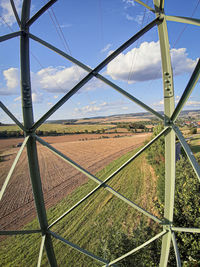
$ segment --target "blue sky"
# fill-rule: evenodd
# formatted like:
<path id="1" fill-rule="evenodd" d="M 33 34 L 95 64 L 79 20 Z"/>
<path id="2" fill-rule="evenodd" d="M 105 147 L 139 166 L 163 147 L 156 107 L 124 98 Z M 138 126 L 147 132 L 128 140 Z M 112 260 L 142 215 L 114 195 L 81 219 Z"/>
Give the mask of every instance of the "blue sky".
<path id="1" fill-rule="evenodd" d="M 49 11 L 44 14 L 31 27 L 30 32 L 61 49 L 92 68 L 99 64 L 105 57 L 147 24 L 154 19 L 154 15 L 143 7 L 131 0 L 100 0 L 74 1 L 58 0 Z M 155 27 L 122 53 L 117 58 L 101 71 L 101 74 L 115 83 L 156 110 L 163 110 L 163 91 L 162 87 L 160 53 L 157 28 Z M 30 58 L 31 66 L 32 95 L 35 118 L 36 120 L 55 103 L 82 78 L 86 75 L 86 72 L 50 50 L 31 40 L 30 45 L 31 54 Z M 145 111 L 97 79 L 93 79 L 68 101 L 49 119 L 69 119 L 126 113 Z M 169 37 L 174 76 L 175 95 L 176 104 L 179 99 L 197 62 L 199 55 L 199 26 L 188 25 L 185 29 L 185 24 L 172 22 L 168 22 Z M 20 77 L 19 38 L 1 43 L 0 84 L 0 99 L 17 117 L 21 122 L 22 118 L 20 91 Z M 186 1 L 170 0 L 165 2 L 165 11 L 167 15 L 191 16 L 200 18 L 200 5 L 196 8 L 198 0 Z M 2 35 L 19 30 L 13 14 L 8 0 L 0 0 L 0 30 Z M 199 81 L 185 107 L 185 109 L 200 109 Z M 31 15 L 38 11 L 45 2 L 44 0 L 32 0 Z M 0 122 L 11 122 L 11 120 L 0 110 Z M 20 14 L 21 0 L 14 0 Z M 152 1 L 143 1 L 153 6 Z"/>

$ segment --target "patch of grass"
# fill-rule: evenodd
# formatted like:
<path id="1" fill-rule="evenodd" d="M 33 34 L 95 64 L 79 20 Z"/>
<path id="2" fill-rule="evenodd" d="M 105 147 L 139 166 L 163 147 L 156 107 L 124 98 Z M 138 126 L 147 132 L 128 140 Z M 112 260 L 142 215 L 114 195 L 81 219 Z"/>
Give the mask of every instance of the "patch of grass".
<path id="1" fill-rule="evenodd" d="M 102 251 L 102 247 L 110 232 L 112 231 L 112 239 L 117 241 L 117 237 L 119 232 L 130 236 L 137 227 L 138 222 L 143 221 L 146 226 L 149 220 L 133 208 L 129 206 L 121 200 L 114 196 L 104 188 L 101 188 L 77 208 L 70 213 L 63 219 L 52 227 L 52 231 L 83 248 L 88 250 L 100 256 L 98 251 Z M 1 245 L 0 256 L 2 266 L 36 266 L 39 249 L 38 244 L 39 234 L 27 235 L 29 236 L 11 237 L 7 238 Z M 142 169 L 141 167 L 145 160 L 145 155 L 143 154 L 129 165 L 112 179 L 108 184 L 131 200 L 140 205 L 141 201 L 144 197 L 142 194 L 142 182 L 144 177 L 148 177 L 149 181 L 152 179 L 149 168 Z M 92 266 L 90 267 L 101 266 L 98 262 L 78 252 L 59 241 L 53 238 L 54 247 L 57 260 L 59 266 Z M 93 188 L 97 186 L 94 181 L 90 181 L 78 188 L 56 205 L 48 210 L 47 214 L 49 223 L 53 222 L 57 218 L 61 215 L 78 201 L 90 192 Z M 96 176 L 103 180 L 107 177 L 133 155 L 137 151 L 132 151 L 116 160 L 97 173 Z M 27 229 L 37 229 L 37 220 L 35 219 L 24 228 Z M 47 266 L 47 257 L 43 256 L 42 266 Z M 137 238 L 140 242 L 140 237 L 138 234 Z"/>
<path id="2" fill-rule="evenodd" d="M 189 142 L 190 147 L 193 153 L 197 155 L 197 156 L 200 155 L 200 134 L 197 134 L 193 135 L 193 136 Z"/>

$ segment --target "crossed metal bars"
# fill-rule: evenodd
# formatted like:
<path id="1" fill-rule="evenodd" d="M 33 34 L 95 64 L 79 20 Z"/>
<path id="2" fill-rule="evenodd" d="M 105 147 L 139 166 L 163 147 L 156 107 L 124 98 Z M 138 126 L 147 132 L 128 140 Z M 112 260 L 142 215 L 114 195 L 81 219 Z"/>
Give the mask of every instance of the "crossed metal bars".
<path id="1" fill-rule="evenodd" d="M 0 235 L 32 234 L 37 233 L 41 233 L 42 237 L 37 266 L 41 266 L 42 254 L 45 247 L 50 265 L 57 266 L 57 263 L 52 242 L 51 237 L 55 238 L 84 254 L 104 264 L 103 266 L 113 266 L 119 261 L 141 249 L 157 239 L 162 237 L 162 245 L 160 262 L 160 266 L 167 266 L 170 246 L 172 240 L 176 258 L 177 266 L 181 266 L 181 261 L 178 248 L 176 241 L 175 232 L 179 232 L 200 233 L 200 228 L 185 228 L 173 226 L 174 189 L 175 177 L 175 135 L 177 136 L 200 182 L 200 167 L 193 154 L 189 146 L 185 140 L 175 122 L 196 84 L 200 76 L 200 59 L 198 62 L 179 102 L 175 109 L 174 106 L 173 76 L 169 48 L 167 25 L 166 21 L 172 21 L 200 26 L 200 20 L 191 18 L 165 15 L 164 10 L 164 0 L 154 0 L 154 9 L 139 0 L 134 0 L 155 14 L 156 18 L 117 49 L 94 69 L 90 68 L 71 56 L 45 41 L 30 33 L 29 28 L 46 10 L 56 2 L 56 0 L 51 0 L 45 5 L 30 19 L 30 8 L 31 0 L 23 0 L 21 21 L 19 17 L 13 0 L 10 0 L 11 5 L 17 22 L 21 30 L 0 37 L 0 42 L 19 36 L 21 41 L 21 86 L 23 117 L 24 125 L 22 125 L 12 113 L 0 101 L 0 106 L 4 111 L 25 133 L 25 138 L 23 144 L 19 150 L 10 170 L 0 191 L 0 200 L 1 200 L 17 163 L 25 146 L 27 147 L 30 174 L 35 202 L 36 207 L 41 230 L 0 231 Z M 154 115 L 164 123 L 165 127 L 157 136 L 148 143 L 107 178 L 103 181 L 93 175 L 76 163 L 40 138 L 35 133 L 36 129 L 46 120 L 86 83 L 94 77 L 96 77 L 129 99 Z M 111 262 L 101 258 L 82 248 L 72 243 L 50 230 L 52 226 L 61 220 L 102 187 L 129 205 L 163 226 L 163 231 L 136 248 L 132 250 Z M 118 55 L 157 24 L 160 42 L 163 78 L 164 100 L 164 116 L 154 110 L 100 74 L 98 73 Z M 128 199 L 108 185 L 107 182 L 111 179 L 163 135 L 165 136 L 165 203 L 164 218 L 160 219 Z M 57 53 L 73 63 L 84 69 L 88 74 L 34 124 L 33 113 L 31 94 L 29 53 L 29 38 L 36 41 Z M 77 169 L 99 185 L 62 215 L 49 225 L 48 224 L 41 183 L 36 146 L 36 141 L 40 142 L 63 160 Z"/>

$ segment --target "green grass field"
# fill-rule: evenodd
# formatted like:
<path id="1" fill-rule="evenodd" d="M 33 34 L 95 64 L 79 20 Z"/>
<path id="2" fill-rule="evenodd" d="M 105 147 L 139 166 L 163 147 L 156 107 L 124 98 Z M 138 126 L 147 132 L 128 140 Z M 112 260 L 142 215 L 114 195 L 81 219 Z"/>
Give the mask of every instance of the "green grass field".
<path id="1" fill-rule="evenodd" d="M 118 235 L 120 232 L 132 237 L 135 230 L 142 220 L 146 226 L 149 222 L 146 217 L 114 196 L 103 188 L 101 188 L 85 202 L 54 226 L 51 230 L 72 242 L 98 255 L 100 251 L 105 250 L 105 258 L 108 244 L 109 236 L 112 232 L 112 242 L 117 242 Z M 147 188 L 144 192 L 144 183 L 148 182 L 151 190 L 153 176 L 148 164 L 146 162 L 145 154 L 143 154 L 112 179 L 109 183 L 113 188 L 126 196 L 137 204 L 146 206 L 144 208 L 150 211 L 152 207 L 150 199 L 152 199 L 152 191 Z M 41 238 L 39 234 L 31 234 L 33 235 L 16 236 L 10 237 L 1 243 L 0 252 L 1 266 L 36 266 L 39 250 Z M 89 266 L 93 267 L 102 265 L 90 258 L 78 252 L 59 241 L 53 238 L 56 256 L 59 266 Z M 90 180 L 89 182 L 78 188 L 55 206 L 48 210 L 48 218 L 49 224 L 57 218 L 93 189 L 97 184 Z M 96 174 L 103 180 L 131 156 L 136 152 L 134 150 L 111 163 L 105 168 Z M 38 224 L 35 219 L 24 228 L 26 229 L 38 229 Z M 47 266 L 47 258 L 44 251 L 42 266 Z M 140 252 L 145 254 L 145 249 Z M 151 234 L 149 234 L 148 238 L 151 238 Z M 155 229 L 158 227 L 155 223 Z"/>

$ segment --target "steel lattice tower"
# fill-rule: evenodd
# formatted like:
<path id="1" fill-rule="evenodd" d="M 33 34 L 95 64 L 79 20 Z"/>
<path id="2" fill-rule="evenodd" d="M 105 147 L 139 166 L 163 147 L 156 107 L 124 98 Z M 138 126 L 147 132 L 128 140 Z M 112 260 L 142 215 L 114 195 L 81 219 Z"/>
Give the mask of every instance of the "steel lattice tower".
<path id="1" fill-rule="evenodd" d="M 30 10 L 31 0 L 23 0 L 21 19 L 19 17 L 15 7 L 14 1 L 10 0 L 14 14 L 20 29 L 16 32 L 9 34 L 0 37 L 1 42 L 20 36 L 21 82 L 21 89 L 23 116 L 23 125 L 18 121 L 14 114 L 9 111 L 1 101 L 0 106 L 5 112 L 25 133 L 25 139 L 5 180 L 0 193 L 0 199 L 1 199 L 17 163 L 24 148 L 26 147 L 27 151 L 30 175 L 31 179 L 37 213 L 40 226 L 40 230 L 8 231 L 0 231 L 0 235 L 8 235 L 36 233 L 41 232 L 42 240 L 38 260 L 38 266 L 40 266 L 44 247 L 45 247 L 50 265 L 57 266 L 56 256 L 53 249 L 52 238 L 56 238 L 82 253 L 100 262 L 105 266 L 111 266 L 159 238 L 162 238 L 162 245 L 160 263 L 161 267 L 167 266 L 171 241 L 176 255 L 177 266 L 181 266 L 181 261 L 175 235 L 176 232 L 200 233 L 200 228 L 192 228 L 174 227 L 173 222 L 174 199 L 175 183 L 175 136 L 177 136 L 200 182 L 200 167 L 195 158 L 190 148 L 176 125 L 176 120 L 195 86 L 200 76 L 200 59 L 198 62 L 176 108 L 175 109 L 173 77 L 170 54 L 167 26 L 167 21 L 190 24 L 200 26 L 200 20 L 188 17 L 170 16 L 166 15 L 164 11 L 164 0 L 154 0 L 154 8 L 149 7 L 148 5 L 139 0 L 134 0 L 145 7 L 151 12 L 155 14 L 155 19 L 134 35 L 111 54 L 96 67 L 92 69 L 82 63 L 49 43 L 30 33 L 30 26 L 50 7 L 57 1 L 51 0 L 45 5 L 34 15 L 30 19 Z M 72 96 L 80 90 L 94 76 L 147 111 L 151 113 L 164 123 L 164 130 L 148 143 L 116 171 L 103 181 L 93 175 L 66 156 L 54 148 L 36 135 L 36 130 L 58 109 Z M 158 234 L 143 244 L 111 262 L 101 258 L 72 243 L 55 233 L 51 231 L 51 227 L 68 215 L 68 210 L 50 225 L 48 223 L 44 201 L 39 168 L 36 141 L 45 146 L 62 159 L 97 183 L 97 187 L 77 203 L 70 210 L 75 209 L 84 201 L 101 188 L 103 188 L 122 200 L 128 205 L 142 213 L 162 226 L 163 230 Z M 151 108 L 129 93 L 100 74 L 99 73 L 103 68 L 117 56 L 147 32 L 154 27 L 158 27 L 162 64 L 163 87 L 164 97 L 164 116 Z M 162 136 L 165 136 L 165 200 L 164 217 L 160 219 L 125 197 L 113 189 L 113 188 L 106 183 L 113 178 L 115 174 L 119 172 L 137 157 L 157 140 Z M 68 92 L 47 112 L 38 121 L 34 122 L 31 92 L 29 50 L 29 38 L 52 50 L 66 59 L 84 69 L 89 73 Z"/>

